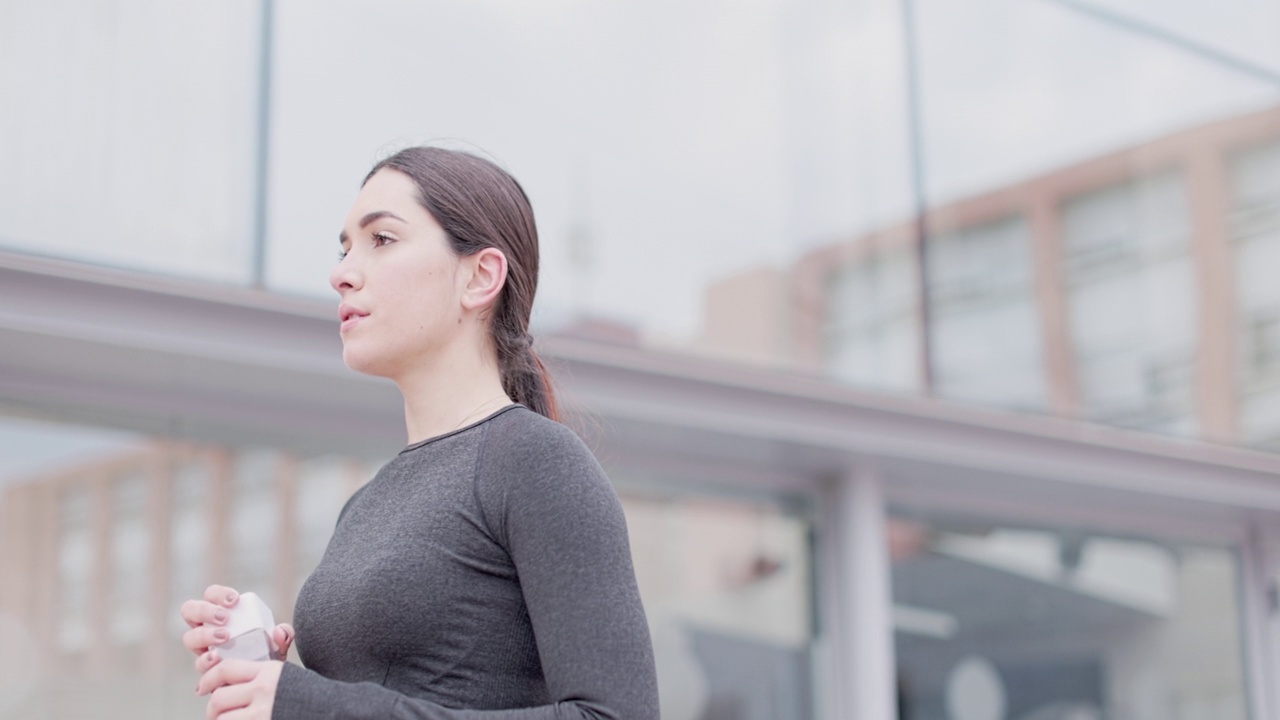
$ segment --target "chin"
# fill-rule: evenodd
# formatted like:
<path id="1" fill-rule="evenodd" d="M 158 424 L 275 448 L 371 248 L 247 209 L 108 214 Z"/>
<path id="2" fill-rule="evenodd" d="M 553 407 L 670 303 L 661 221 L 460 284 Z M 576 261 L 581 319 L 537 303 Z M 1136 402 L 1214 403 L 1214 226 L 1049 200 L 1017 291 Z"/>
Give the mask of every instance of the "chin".
<path id="1" fill-rule="evenodd" d="M 344 347 L 343 358 L 344 362 L 349 369 L 367 375 L 381 377 L 391 377 L 392 373 L 385 357 L 379 357 L 378 353 L 361 352 L 350 347 Z"/>

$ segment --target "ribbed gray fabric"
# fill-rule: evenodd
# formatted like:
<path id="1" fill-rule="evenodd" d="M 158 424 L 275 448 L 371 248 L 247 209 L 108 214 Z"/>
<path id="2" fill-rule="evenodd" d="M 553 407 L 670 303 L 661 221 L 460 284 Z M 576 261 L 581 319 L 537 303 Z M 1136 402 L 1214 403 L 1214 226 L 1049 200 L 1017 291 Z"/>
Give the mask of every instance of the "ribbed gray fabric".
<path id="1" fill-rule="evenodd" d="M 295 608 L 296 646 L 307 669 L 286 662 L 275 696 L 273 720 L 528 720 L 558 718 L 654 719 L 659 716 L 654 664 L 646 620 L 637 590 L 621 504 L 595 458 L 572 431 L 521 406 L 511 406 L 469 427 L 407 447 L 347 502 L 321 563 L 302 587 Z"/>

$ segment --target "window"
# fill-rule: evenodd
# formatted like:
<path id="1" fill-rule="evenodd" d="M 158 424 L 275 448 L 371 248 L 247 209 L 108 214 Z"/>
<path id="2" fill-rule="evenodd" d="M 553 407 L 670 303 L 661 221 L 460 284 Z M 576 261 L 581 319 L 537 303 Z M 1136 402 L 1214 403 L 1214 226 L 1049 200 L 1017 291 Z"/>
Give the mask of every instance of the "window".
<path id="1" fill-rule="evenodd" d="M 1181 174 L 1166 173 L 1099 190 L 1070 200 L 1063 209 L 1065 264 L 1072 343 L 1075 351 L 1082 403 L 1086 416 L 1094 420 L 1158 432 L 1194 434 L 1198 426 L 1194 415 L 1192 373 L 1196 336 L 1197 287 L 1190 244 L 1190 224 L 1186 188 Z"/>
<path id="2" fill-rule="evenodd" d="M 701 720 L 705 718 L 742 718 L 748 720 L 800 720 L 812 717 L 810 647 L 812 626 L 808 523 L 767 503 L 696 497 L 661 498 L 623 495 L 636 571 L 653 638 L 663 718 L 669 720 Z"/>
<path id="3" fill-rule="evenodd" d="M 1007 407 L 1031 410 L 1042 409 L 1046 402 L 1041 333 L 1033 282 L 1032 241 L 1026 219 L 1019 215 L 929 238 L 928 279 L 930 286 L 932 356 L 937 391 L 942 396 Z"/>
<path id="4" fill-rule="evenodd" d="M 147 503 L 151 492 L 149 475 L 140 468 L 129 468 L 113 480 L 111 488 L 111 597 L 108 616 L 109 630 L 113 641 L 122 644 L 139 643 L 145 638 L 150 620 L 149 613 L 153 607 L 149 593 L 149 572 L 152 568 L 151 535 L 148 525 Z"/>
<path id="5" fill-rule="evenodd" d="M 856 385 L 891 390 L 911 390 L 918 384 L 918 348 L 914 265 L 912 253 L 902 248 L 890 251 L 876 251 L 834 273 L 829 280 L 825 340 L 827 363 L 830 374 L 836 379 Z"/>

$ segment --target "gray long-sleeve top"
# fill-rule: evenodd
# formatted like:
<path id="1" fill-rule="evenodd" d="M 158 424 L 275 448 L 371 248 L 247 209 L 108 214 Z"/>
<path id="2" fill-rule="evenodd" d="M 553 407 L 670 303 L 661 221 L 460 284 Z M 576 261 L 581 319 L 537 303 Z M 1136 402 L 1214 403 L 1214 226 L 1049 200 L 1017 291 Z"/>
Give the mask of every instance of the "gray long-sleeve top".
<path id="1" fill-rule="evenodd" d="M 634 576 L 622 506 L 595 458 L 572 431 L 523 407 L 511 406 L 473 425 L 406 447 L 346 504 L 323 559 L 301 589 L 295 608 L 296 646 L 307 669 L 286 662 L 277 689 L 272 720 L 535 720 L 561 718 L 657 719 L 659 711 L 652 647 Z"/>

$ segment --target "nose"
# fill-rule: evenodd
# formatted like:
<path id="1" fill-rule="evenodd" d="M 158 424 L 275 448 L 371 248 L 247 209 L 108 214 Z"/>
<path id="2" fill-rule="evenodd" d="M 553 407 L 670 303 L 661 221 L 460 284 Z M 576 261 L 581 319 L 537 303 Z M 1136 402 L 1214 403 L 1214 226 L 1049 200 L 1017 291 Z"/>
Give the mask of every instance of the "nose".
<path id="1" fill-rule="evenodd" d="M 359 289 L 363 281 L 361 273 L 354 258 L 349 254 L 334 267 L 330 274 L 330 286 L 342 296 L 349 290 Z"/>

